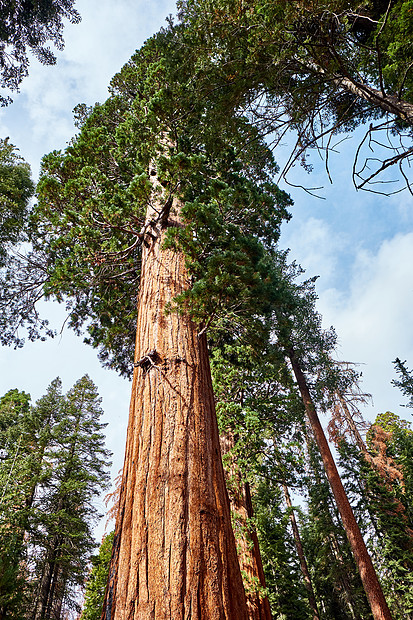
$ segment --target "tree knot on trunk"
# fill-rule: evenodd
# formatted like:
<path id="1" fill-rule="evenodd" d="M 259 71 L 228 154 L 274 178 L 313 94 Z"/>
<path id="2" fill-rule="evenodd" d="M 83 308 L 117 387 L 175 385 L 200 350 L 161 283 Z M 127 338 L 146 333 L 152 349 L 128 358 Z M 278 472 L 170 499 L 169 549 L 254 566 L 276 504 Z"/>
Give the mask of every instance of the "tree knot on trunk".
<path id="1" fill-rule="evenodd" d="M 138 361 L 134 365 L 134 367 L 141 367 L 145 375 L 151 368 L 155 368 L 162 360 L 160 356 L 156 350 L 150 350 Z"/>

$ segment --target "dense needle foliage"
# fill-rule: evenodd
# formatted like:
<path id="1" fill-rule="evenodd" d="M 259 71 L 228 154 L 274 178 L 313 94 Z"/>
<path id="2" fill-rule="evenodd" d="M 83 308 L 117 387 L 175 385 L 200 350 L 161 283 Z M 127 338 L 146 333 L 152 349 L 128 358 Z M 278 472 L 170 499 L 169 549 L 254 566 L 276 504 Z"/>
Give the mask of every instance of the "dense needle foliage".
<path id="1" fill-rule="evenodd" d="M 353 179 L 357 187 L 385 193 L 391 190 L 374 182 L 389 179 L 381 176 L 392 164 L 399 166 L 399 179 L 409 187 L 409 163 L 411 155 L 411 132 L 413 121 L 413 88 L 412 1 L 364 1 L 344 2 L 340 0 L 305 2 L 256 0 L 246 3 L 239 0 L 183 0 L 179 3 L 181 23 L 187 27 L 185 42 L 188 48 L 196 47 L 198 51 L 198 70 L 224 92 L 229 107 L 248 113 L 265 134 L 271 134 L 271 140 L 276 145 L 280 143 L 288 130 L 292 130 L 296 141 L 284 171 L 285 175 L 297 161 L 308 170 L 312 169 L 307 158 L 312 147 L 325 155 L 328 169 L 328 153 L 339 140 L 334 137 L 341 131 L 350 133 L 363 122 L 372 121 L 355 155 Z"/>
<path id="2" fill-rule="evenodd" d="M 108 577 L 109 567 L 114 535 L 114 531 L 109 534 L 105 535 L 100 546 L 98 555 L 92 556 L 92 568 L 88 580 L 85 593 L 85 600 L 81 620 L 100 620 L 101 616 L 104 596 Z"/>
<path id="3" fill-rule="evenodd" d="M 30 199 L 34 192 L 34 185 L 31 179 L 29 165 L 17 154 L 14 146 L 9 143 L 8 139 L 0 140 L 0 267 L 4 264 L 8 249 L 24 239 L 24 229 L 27 223 Z"/>
<path id="4" fill-rule="evenodd" d="M 177 61 L 184 61 L 174 44 L 174 30 L 167 30 L 147 42 L 111 82 L 111 96 L 104 104 L 96 106 L 85 120 L 80 132 L 64 152 L 54 152 L 44 158 L 39 187 L 39 202 L 31 217 L 33 251 L 19 265 L 13 263 L 3 276 L 10 282 L 2 307 L 4 328 L 3 341 L 19 345 L 23 342 L 17 330 L 23 325 L 29 328 L 29 337 L 36 337 L 36 300 L 44 296 L 66 302 L 70 324 L 78 332 L 86 329 L 86 341 L 100 349 L 101 360 L 125 374 L 129 374 L 133 351 L 137 291 L 139 287 L 141 243 L 146 231 L 145 216 L 151 189 L 148 173 L 149 164 L 156 167 L 159 180 L 169 195 L 181 198 L 184 227 L 169 230 L 169 243 L 184 250 L 193 280 L 192 286 L 177 303 L 190 309 L 194 319 L 203 325 L 228 316 L 236 326 L 250 320 L 256 308 L 268 309 L 277 293 L 274 285 L 275 273 L 269 253 L 275 254 L 281 220 L 288 218 L 289 197 L 274 184 L 272 178 L 277 169 L 271 153 L 245 118 L 231 117 L 222 122 L 212 101 L 197 101 L 191 73 L 176 76 Z M 167 150 L 159 148 L 159 140 L 169 140 Z"/>
<path id="5" fill-rule="evenodd" d="M 46 393 L 34 406 L 30 406 L 30 396 L 11 389 L 0 401 L 0 534 L 0 608 L 2 616 L 11 620 L 40 619 L 58 617 L 70 609 L 78 608 L 77 591 L 84 583 L 90 555 L 95 545 L 92 530 L 98 515 L 93 499 L 107 486 L 108 476 L 109 454 L 104 446 L 103 425 L 99 420 L 102 413 L 96 387 L 87 375 L 76 383 L 67 395 L 63 395 L 60 379 L 53 381 Z"/>

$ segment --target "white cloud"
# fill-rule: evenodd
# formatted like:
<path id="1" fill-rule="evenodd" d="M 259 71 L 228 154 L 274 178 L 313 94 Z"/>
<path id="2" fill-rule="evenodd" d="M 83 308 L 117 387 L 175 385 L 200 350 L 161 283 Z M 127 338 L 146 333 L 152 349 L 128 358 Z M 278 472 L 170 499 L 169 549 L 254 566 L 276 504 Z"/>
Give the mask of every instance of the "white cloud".
<path id="1" fill-rule="evenodd" d="M 337 235 L 331 227 L 325 220 L 313 217 L 305 219 L 293 219 L 292 223 L 285 225 L 281 239 L 282 247 L 292 247 L 291 260 L 296 260 L 305 270 L 308 277 L 322 274 L 322 286 L 325 287 L 332 284 L 331 280 L 336 276 L 340 254 L 347 248 L 347 235 Z"/>
<path id="2" fill-rule="evenodd" d="M 65 47 L 62 52 L 57 52 L 58 61 L 55 66 L 43 66 L 32 58 L 29 75 L 22 84 L 21 93 L 14 97 L 15 104 L 2 111 L 1 135 L 11 135 L 11 141 L 21 147 L 23 155 L 32 164 L 33 174 L 37 177 L 40 159 L 46 153 L 54 149 L 64 148 L 75 132 L 72 117 L 72 111 L 75 105 L 81 102 L 91 105 L 98 101 L 104 101 L 108 95 L 107 88 L 111 79 L 142 43 L 163 25 L 168 14 L 175 11 L 175 2 L 171 0 L 160 0 L 150 4 L 128 0 L 115 3 L 110 0 L 79 0 L 75 6 L 82 16 L 82 22 L 76 25 L 66 24 L 64 31 Z"/>
<path id="3" fill-rule="evenodd" d="M 375 415 L 380 410 L 394 410 L 405 417 L 409 417 L 409 410 L 398 411 L 398 406 L 404 399 L 397 390 L 391 386 L 390 381 L 395 376 L 391 363 L 397 356 L 408 361 L 408 365 L 413 366 L 413 335 L 411 327 L 411 315 L 413 304 L 413 232 L 403 234 L 397 234 L 392 239 L 383 241 L 377 253 L 361 250 L 356 255 L 351 275 L 350 290 L 348 295 L 337 289 L 331 288 L 320 293 L 319 308 L 326 326 L 333 324 L 338 334 L 340 344 L 339 354 L 342 359 L 366 364 L 362 368 L 365 379 L 363 388 L 373 393 L 375 408 L 371 413 Z"/>

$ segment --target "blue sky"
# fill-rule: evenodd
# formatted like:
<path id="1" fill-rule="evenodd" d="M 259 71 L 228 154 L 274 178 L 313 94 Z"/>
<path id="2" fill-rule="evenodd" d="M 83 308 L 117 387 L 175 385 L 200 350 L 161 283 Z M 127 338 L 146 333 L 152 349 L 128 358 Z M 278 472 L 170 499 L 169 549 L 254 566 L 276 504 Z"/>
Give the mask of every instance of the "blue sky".
<path id="1" fill-rule="evenodd" d="M 296 260 L 306 269 L 308 276 L 318 275 L 319 310 L 323 313 L 325 326 L 334 325 L 339 337 L 338 358 L 359 363 L 364 376 L 363 390 L 373 393 L 374 405 L 366 408 L 365 415 L 372 420 L 379 411 L 391 410 L 411 421 L 410 411 L 399 407 L 404 398 L 389 384 L 394 375 L 391 362 L 397 356 L 413 365 L 413 335 L 411 316 L 413 304 L 413 207 L 411 195 L 404 193 L 388 198 L 354 190 L 351 178 L 352 155 L 357 145 L 357 136 L 343 144 L 330 161 L 334 183 L 330 185 L 321 163 L 314 158 L 315 170 L 310 176 L 297 166 L 290 176 L 292 182 L 325 187 L 321 192 L 325 200 L 311 197 L 301 190 L 287 187 L 295 202 L 292 221 L 284 226 L 280 246 L 291 248 L 291 258 Z M 66 49 L 58 53 L 58 65 L 44 68 L 33 59 L 29 75 L 12 105 L 0 111 L 0 136 L 9 137 L 32 167 L 33 175 L 37 178 L 41 155 L 65 146 L 75 132 L 72 120 L 72 110 L 79 101 L 90 105 L 106 98 L 109 81 L 140 45 L 163 25 L 167 14 L 176 12 L 174 0 L 159 0 L 149 3 L 139 0 L 79 0 L 76 5 L 82 16 L 82 24 L 65 28 Z M 130 384 L 100 367 L 94 351 L 86 346 L 67 329 L 60 336 L 46 343 L 29 343 L 21 350 L 0 349 L 0 394 L 14 387 L 30 392 L 34 401 L 40 397 L 54 378 L 60 376 L 67 391 L 82 374 L 88 373 L 97 385 L 103 400 L 109 447 L 114 453 L 114 474 L 122 467 L 125 435 L 128 413 Z M 45 310 L 59 329 L 64 319 L 63 309 L 47 303 Z M 282 161 L 285 149 L 275 156 Z"/>

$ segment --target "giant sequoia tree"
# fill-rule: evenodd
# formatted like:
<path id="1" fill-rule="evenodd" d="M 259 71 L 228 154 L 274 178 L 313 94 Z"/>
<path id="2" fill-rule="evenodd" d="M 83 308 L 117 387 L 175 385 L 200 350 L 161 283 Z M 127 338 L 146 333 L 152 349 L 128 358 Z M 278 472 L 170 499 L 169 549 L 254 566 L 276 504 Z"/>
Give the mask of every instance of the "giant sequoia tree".
<path id="1" fill-rule="evenodd" d="M 43 293 L 68 300 L 71 324 L 79 330 L 85 322 L 91 342 L 102 349 L 110 362 L 126 373 L 131 368 L 127 345 L 138 297 L 135 365 L 125 461 L 113 555 L 104 613 L 110 618 L 202 618 L 247 618 L 246 604 L 231 523 L 220 452 L 205 332 L 213 320 L 226 323 L 226 331 L 242 332 L 252 321 L 260 331 L 260 313 L 273 302 L 276 290 L 270 254 L 274 248 L 289 199 L 270 180 L 276 168 L 270 153 L 245 119 L 227 118 L 221 126 L 209 103 L 194 98 L 191 72 L 185 73 L 184 58 L 173 57 L 174 43 L 168 31 L 149 41 L 113 80 L 111 98 L 92 112 L 81 131 L 64 153 L 53 153 L 44 160 L 39 192 L 39 204 L 33 220 L 37 226 L 35 249 L 44 276 Z M 177 82 L 174 69 L 179 59 L 184 71 Z"/>
<path id="2" fill-rule="evenodd" d="M 181 31 L 170 28 L 148 41 L 112 81 L 110 99 L 90 111 L 78 108 L 81 130 L 64 152 L 53 153 L 44 158 L 38 204 L 31 219 L 33 248 L 17 277 L 13 262 L 6 276 L 15 276 L 9 295 L 9 325 L 3 339 L 16 342 L 15 327 L 26 321 L 33 326 L 33 306 L 40 295 L 66 302 L 70 325 L 79 332 L 86 329 L 86 340 L 99 349 L 102 361 L 129 375 L 132 369 L 132 334 L 136 331 L 132 397 L 118 518 L 104 611 L 105 617 L 214 618 L 247 618 L 247 607 L 231 524 L 220 453 L 206 337 L 213 327 L 215 347 L 227 342 L 248 343 L 255 349 L 272 339 L 278 357 L 292 366 L 319 444 L 376 619 L 390 617 L 355 522 L 327 450 L 312 399 L 317 392 L 319 370 L 328 369 L 327 353 L 331 352 L 331 338 L 320 336 L 319 317 L 313 313 L 313 297 L 302 296 L 276 247 L 280 226 L 290 199 L 271 182 L 276 168 L 270 152 L 247 119 L 221 99 L 215 82 L 205 81 L 182 43 Z M 48 580 L 54 569 L 51 563 L 45 574 Z"/>

